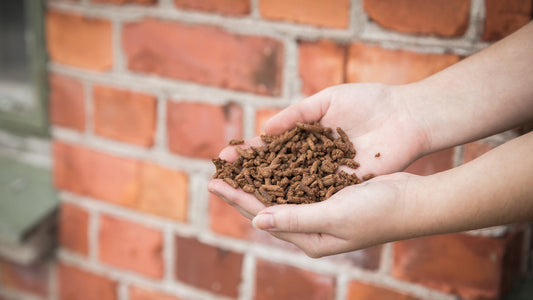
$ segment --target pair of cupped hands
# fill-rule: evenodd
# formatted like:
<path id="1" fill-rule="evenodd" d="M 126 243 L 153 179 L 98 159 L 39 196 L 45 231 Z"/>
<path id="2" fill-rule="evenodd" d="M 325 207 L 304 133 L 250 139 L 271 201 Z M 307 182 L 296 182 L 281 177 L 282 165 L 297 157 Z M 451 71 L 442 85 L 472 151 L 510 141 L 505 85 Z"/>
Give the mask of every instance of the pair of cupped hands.
<path id="1" fill-rule="evenodd" d="M 309 257 L 318 257 L 351 251 L 394 240 L 398 238 L 397 228 L 404 222 L 408 188 L 410 181 L 417 176 L 400 172 L 413 161 L 425 153 L 428 142 L 428 135 L 423 123 L 415 117 L 405 98 L 396 92 L 396 87 L 379 84 L 346 84 L 328 88 L 281 111 L 266 122 L 263 129 L 267 133 L 277 135 L 295 127 L 295 122 L 313 122 L 318 121 L 324 126 L 333 128 L 340 127 L 347 133 L 357 152 L 355 159 L 361 166 L 354 171 L 360 179 L 363 175 L 373 173 L 376 177 L 361 184 L 345 187 L 323 202 L 303 205 L 279 205 L 267 207 L 251 194 L 247 193 L 240 189 L 235 189 L 220 179 L 214 179 L 209 182 L 208 189 L 231 205 L 244 216 L 252 221 L 254 227 L 268 232 L 278 238 L 294 244 L 304 251 Z M 219 157 L 232 163 L 238 156 L 234 146 L 228 146 L 221 151 Z M 263 144 L 259 136 L 246 141 L 244 147 Z M 379 158 L 374 157 L 376 153 L 380 153 Z"/>

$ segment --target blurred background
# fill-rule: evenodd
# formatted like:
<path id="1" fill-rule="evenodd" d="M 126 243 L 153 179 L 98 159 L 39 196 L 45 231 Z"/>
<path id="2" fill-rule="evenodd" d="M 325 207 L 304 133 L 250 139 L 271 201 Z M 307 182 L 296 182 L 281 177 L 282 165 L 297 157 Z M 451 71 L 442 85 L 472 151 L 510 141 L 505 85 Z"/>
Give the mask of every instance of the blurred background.
<path id="1" fill-rule="evenodd" d="M 172 0 L 1 0 L 0 5 L 0 299 L 120 300 L 235 299 L 531 299 L 531 229 L 529 224 L 515 224 L 462 233 L 427 237 L 385 244 L 345 254 L 311 260 L 299 250 L 252 228 L 249 221 L 220 199 L 208 193 L 205 186 L 215 170 L 210 161 L 233 138 L 250 138 L 260 133 L 263 123 L 279 110 L 326 87 L 347 82 L 378 82 L 402 84 L 420 80 L 486 47 L 529 22 L 533 12 L 531 0 Z M 423 157 L 406 170 L 424 176 L 463 164 L 521 133 L 518 129 Z"/>

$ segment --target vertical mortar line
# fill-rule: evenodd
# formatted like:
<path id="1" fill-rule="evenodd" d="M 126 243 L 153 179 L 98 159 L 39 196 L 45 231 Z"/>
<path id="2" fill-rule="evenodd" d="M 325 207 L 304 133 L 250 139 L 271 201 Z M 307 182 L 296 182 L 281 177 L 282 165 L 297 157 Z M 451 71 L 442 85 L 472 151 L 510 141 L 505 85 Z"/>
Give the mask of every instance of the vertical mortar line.
<path id="1" fill-rule="evenodd" d="M 465 145 L 462 145 L 454 147 L 453 152 L 453 167 L 456 167 L 461 165 L 464 163 L 464 159 Z"/>
<path id="2" fill-rule="evenodd" d="M 56 267 L 58 262 L 57 257 L 54 256 L 53 259 L 48 262 L 48 273 L 49 277 L 48 282 L 48 295 L 47 299 L 51 300 L 55 300 L 58 298 L 57 291 L 57 269 Z"/>
<path id="3" fill-rule="evenodd" d="M 250 16 L 254 19 L 261 19 L 261 17 L 259 7 L 259 1 L 262 1 L 260 0 L 251 0 L 250 3 Z"/>
<path id="4" fill-rule="evenodd" d="M 167 143 L 166 120 L 166 109 L 167 101 L 165 95 L 159 92 L 156 97 L 157 97 L 156 120 L 156 124 L 154 140 L 154 148 L 159 150 L 166 151 L 167 147 Z"/>
<path id="5" fill-rule="evenodd" d="M 93 263 L 97 263 L 99 255 L 98 242 L 98 236 L 100 224 L 100 212 L 93 209 L 91 209 L 89 218 L 88 233 L 88 243 L 89 247 L 88 260 Z"/>
<path id="6" fill-rule="evenodd" d="M 336 280 L 336 285 L 335 300 L 345 300 L 347 297 L 349 280 L 347 275 L 346 272 L 341 272 L 337 275 Z"/>
<path id="7" fill-rule="evenodd" d="M 481 41 L 481 39 L 484 29 L 484 23 L 486 14 L 485 7 L 485 0 L 472 0 L 470 9 L 469 22 L 469 26 L 465 35 L 468 41 L 473 45 L 477 42 Z"/>
<path id="8" fill-rule="evenodd" d="M 378 271 L 379 274 L 388 275 L 391 273 L 393 265 L 393 256 L 394 252 L 392 243 L 387 243 L 383 245 L 380 257 L 380 263 Z"/>
<path id="9" fill-rule="evenodd" d="M 349 25 L 348 29 L 352 36 L 352 41 L 354 37 L 356 38 L 360 37 L 365 27 L 365 23 L 369 21 L 364 11 L 363 7 L 362 0 L 351 0 L 350 2 Z"/>
<path id="10" fill-rule="evenodd" d="M 175 261 L 174 254 L 175 250 L 174 245 L 174 234 L 171 226 L 167 224 L 163 227 L 163 232 L 164 245 L 163 248 L 164 274 L 163 281 L 167 283 L 171 285 L 174 280 L 175 266 Z"/>
<path id="11" fill-rule="evenodd" d="M 127 284 L 121 281 L 118 283 L 118 287 L 116 292 L 117 294 L 117 300 L 128 300 L 129 296 L 129 293 Z"/>
<path id="12" fill-rule="evenodd" d="M 125 65 L 124 61 L 122 45 L 122 24 L 121 20 L 115 17 L 112 21 L 112 35 L 113 57 L 113 73 L 119 73 L 125 69 Z"/>
<path id="13" fill-rule="evenodd" d="M 255 288 L 256 261 L 255 255 L 249 252 L 244 255 L 243 265 L 241 272 L 241 276 L 242 280 L 239 289 L 239 300 L 246 300 L 253 299 Z"/>
<path id="14" fill-rule="evenodd" d="M 159 8 L 166 9 L 175 9 L 174 5 L 174 1 L 172 0 L 159 0 L 158 3 Z"/>
<path id="15" fill-rule="evenodd" d="M 243 130 L 243 138 L 245 139 L 249 139 L 255 136 L 255 126 L 256 118 L 255 114 L 256 112 L 253 106 L 253 105 L 248 104 L 244 104 L 243 107 L 243 118 L 242 122 Z"/>
<path id="16" fill-rule="evenodd" d="M 199 232 L 203 231 L 208 230 L 209 224 L 209 215 L 205 213 L 208 212 L 208 201 L 207 184 L 207 180 L 204 178 L 205 174 L 199 173 L 189 173 L 189 190 L 188 223 L 195 227 Z"/>
<path id="17" fill-rule="evenodd" d="M 282 97 L 291 101 L 300 97 L 300 89 L 301 85 L 298 73 L 298 45 L 297 41 L 293 37 L 288 37 L 284 39 L 284 55 L 283 80 L 283 85 Z"/>

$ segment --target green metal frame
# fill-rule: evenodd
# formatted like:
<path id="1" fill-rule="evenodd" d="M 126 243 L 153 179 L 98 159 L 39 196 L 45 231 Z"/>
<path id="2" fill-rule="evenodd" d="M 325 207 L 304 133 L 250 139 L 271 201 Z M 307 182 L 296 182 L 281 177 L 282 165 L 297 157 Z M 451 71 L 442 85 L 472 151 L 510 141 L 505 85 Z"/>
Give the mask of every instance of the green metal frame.
<path id="1" fill-rule="evenodd" d="M 34 96 L 33 98 L 35 102 L 32 109 L 21 112 L 10 112 L 0 111 L 0 127 L 5 128 L 15 133 L 25 135 L 36 135 L 49 136 L 48 121 L 48 102 L 47 97 L 48 93 L 48 89 L 46 73 L 46 65 L 47 59 L 45 47 L 44 13 L 45 9 L 43 0 L 24 0 L 26 21 L 29 36 L 28 43 L 28 56 L 30 68 L 31 83 L 33 87 L 32 91 Z"/>

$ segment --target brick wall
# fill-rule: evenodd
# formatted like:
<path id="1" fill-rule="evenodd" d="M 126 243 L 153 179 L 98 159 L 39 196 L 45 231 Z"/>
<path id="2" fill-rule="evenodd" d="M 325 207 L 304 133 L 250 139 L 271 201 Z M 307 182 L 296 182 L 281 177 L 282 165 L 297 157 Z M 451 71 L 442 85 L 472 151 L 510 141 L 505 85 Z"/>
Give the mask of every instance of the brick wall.
<path id="1" fill-rule="evenodd" d="M 311 0 L 51 0 L 47 2 L 46 24 L 53 146 L 52 152 L 54 181 L 62 201 L 58 235 L 59 247 L 56 257 L 43 265 L 24 267 L 0 261 L 0 299 L 125 300 L 168 299 L 457 299 L 498 299 L 521 271 L 524 240 L 530 235 L 526 227 L 515 226 L 421 238 L 381 245 L 350 253 L 319 259 L 309 259 L 294 247 L 253 229 L 248 221 L 220 199 L 207 193 L 206 185 L 214 169 L 209 160 L 231 139 L 258 135 L 264 122 L 280 109 L 330 85 L 351 82 L 377 81 L 394 84 L 416 81 L 442 69 L 487 46 L 525 24 L 532 16 L 532 1 L 462 0 L 333 0 L 329 1 Z M 408 170 L 420 174 L 431 174 L 469 161 L 509 138 L 509 133 L 429 155 L 414 163 Z"/>

